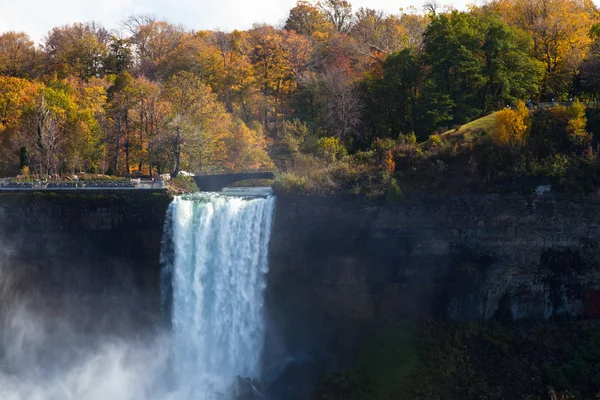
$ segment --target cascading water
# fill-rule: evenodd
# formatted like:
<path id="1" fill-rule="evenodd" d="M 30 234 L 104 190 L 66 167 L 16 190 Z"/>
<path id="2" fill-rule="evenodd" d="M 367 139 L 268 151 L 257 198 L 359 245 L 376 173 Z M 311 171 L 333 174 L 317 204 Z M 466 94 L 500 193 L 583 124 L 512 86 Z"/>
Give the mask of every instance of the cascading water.
<path id="1" fill-rule="evenodd" d="M 260 371 L 260 360 L 264 337 L 263 306 L 263 292 L 266 286 L 265 277 L 268 270 L 268 248 L 275 197 L 271 195 L 250 198 L 209 193 L 197 193 L 176 198 L 170 206 L 170 219 L 165 225 L 167 239 L 163 245 L 163 260 L 166 274 L 163 280 L 163 285 L 171 283 L 169 292 L 172 299 L 171 314 L 173 337 L 173 371 L 180 386 L 187 385 L 186 390 L 193 395 L 210 392 L 225 392 L 235 376 L 258 378 Z"/>

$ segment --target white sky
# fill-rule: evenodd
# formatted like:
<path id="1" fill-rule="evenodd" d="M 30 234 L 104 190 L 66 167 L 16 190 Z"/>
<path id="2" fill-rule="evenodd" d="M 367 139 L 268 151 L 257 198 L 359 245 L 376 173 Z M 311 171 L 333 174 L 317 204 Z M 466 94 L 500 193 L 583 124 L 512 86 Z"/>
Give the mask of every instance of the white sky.
<path id="1" fill-rule="evenodd" d="M 290 9 L 295 5 L 296 0 L 0 0 L 0 33 L 11 30 L 27 32 L 36 42 L 41 41 L 52 27 L 78 22 L 95 21 L 102 23 L 108 29 L 118 28 L 121 21 L 133 14 L 149 13 L 194 30 L 219 28 L 226 31 L 234 29 L 248 29 L 255 21 L 277 25 L 284 22 Z M 383 10 L 395 13 L 402 7 L 414 6 L 420 10 L 425 0 L 350 0 L 355 10 L 362 6 Z M 441 4 L 450 4 L 461 9 L 468 0 L 437 1 Z"/>

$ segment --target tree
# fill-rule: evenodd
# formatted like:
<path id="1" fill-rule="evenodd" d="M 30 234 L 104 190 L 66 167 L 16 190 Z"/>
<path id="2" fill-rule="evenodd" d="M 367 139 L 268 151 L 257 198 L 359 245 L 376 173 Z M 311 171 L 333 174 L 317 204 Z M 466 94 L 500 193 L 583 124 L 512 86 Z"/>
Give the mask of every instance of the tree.
<path id="1" fill-rule="evenodd" d="M 263 125 L 263 129 L 267 130 L 271 127 L 277 130 L 277 116 L 281 108 L 281 99 L 283 95 L 291 91 L 290 68 L 285 51 L 283 36 L 272 27 L 263 25 L 264 26 L 255 26 L 250 32 L 250 42 L 252 45 L 252 51 L 250 56 L 256 81 L 260 88 L 262 95 L 262 99 L 261 120 Z"/>
<path id="2" fill-rule="evenodd" d="M 450 122 L 462 124 L 482 114 L 483 107 L 478 96 L 484 85 L 483 69 L 483 60 L 477 56 L 484 40 L 484 32 L 481 28 L 481 21 L 471 15 L 455 11 L 449 14 L 432 15 L 430 24 L 425 32 L 423 42 L 423 61 L 429 67 L 424 89 L 425 93 L 425 101 L 424 106 L 429 114 L 429 120 L 437 120 L 437 124 Z M 446 120 L 445 115 L 449 115 L 451 120 Z"/>
<path id="3" fill-rule="evenodd" d="M 46 39 L 44 47 L 44 52 L 46 56 L 47 67 L 49 71 L 57 74 L 58 78 L 63 78 L 72 75 L 82 78 L 94 77 L 102 75 L 104 65 L 108 52 L 107 48 L 109 35 L 105 29 L 93 23 L 88 24 L 77 23 L 52 29 Z"/>
<path id="4" fill-rule="evenodd" d="M 406 33 L 408 47 L 416 49 L 421 49 L 422 38 L 429 22 L 429 18 L 428 16 L 417 12 L 414 7 L 409 7 L 406 11 L 401 8 L 400 22 Z"/>
<path id="5" fill-rule="evenodd" d="M 0 76 L 0 171 L 5 171 L 16 172 L 17 158 L 17 152 L 19 147 L 18 138 L 25 127 L 25 122 L 28 116 L 35 109 L 41 86 L 40 84 L 20 78 Z"/>
<path id="6" fill-rule="evenodd" d="M 157 20 L 154 16 L 148 15 L 135 15 L 128 18 L 123 24 L 131 34 L 131 38 L 137 57 L 137 68 L 140 74 L 150 79 L 156 79 L 156 68 L 161 59 L 166 56 L 180 44 L 184 36 L 183 28 L 164 21 Z"/>
<path id="7" fill-rule="evenodd" d="M 158 64 L 156 70 L 158 76 L 165 80 L 182 71 L 191 72 L 201 78 L 203 82 L 209 85 L 214 89 L 221 86 L 223 81 L 225 72 L 222 67 L 221 56 L 217 48 L 210 43 L 212 34 L 205 32 L 201 32 L 191 35 L 186 35 L 181 40 L 177 47 L 168 53 L 168 56 L 163 57 Z"/>
<path id="8" fill-rule="evenodd" d="M 139 96 L 135 79 L 129 72 L 125 71 L 117 75 L 108 92 L 108 99 L 107 110 L 111 132 L 109 136 L 108 141 L 113 150 L 111 158 L 112 159 L 111 166 L 113 173 L 119 173 L 121 170 L 120 159 L 121 161 L 121 153 L 124 149 L 125 157 L 125 172 L 128 176 L 131 172 L 130 157 L 132 128 L 131 123 L 130 112 L 139 101 Z"/>
<path id="9" fill-rule="evenodd" d="M 38 75 L 40 68 L 39 58 L 33 42 L 28 35 L 22 32 L 6 32 L 0 36 L 0 75 L 10 76 L 24 78 L 33 78 Z"/>
<path id="10" fill-rule="evenodd" d="M 343 71 L 336 69 L 325 71 L 322 78 L 325 92 L 327 123 L 329 132 L 333 135 L 345 141 L 357 136 L 360 123 L 361 112 L 363 107 L 360 98 L 357 86 Z"/>
<path id="11" fill-rule="evenodd" d="M 590 28 L 597 19 L 597 9 L 591 0 L 497 0 L 490 5 L 508 22 L 530 34 L 533 39 L 533 51 L 538 60 L 544 62 L 546 72 L 543 85 L 543 93 L 548 98 L 554 98 L 567 92 L 573 76 L 577 74 L 580 65 L 586 54 L 591 43 L 591 39 L 588 33 Z"/>
<path id="12" fill-rule="evenodd" d="M 36 97 L 38 93 L 39 87 L 36 83 L 20 78 L 0 76 L 0 132 L 4 132 L 8 130 L 16 128 L 20 124 L 23 114 L 34 105 Z"/>
<path id="13" fill-rule="evenodd" d="M 108 49 L 108 53 L 104 65 L 104 74 L 113 74 L 117 75 L 123 72 L 131 70 L 133 65 L 133 55 L 131 47 L 131 40 L 115 35 L 111 35 L 109 40 Z"/>
<path id="14" fill-rule="evenodd" d="M 497 145 L 508 149 L 513 155 L 517 155 L 519 151 L 527 142 L 528 137 L 531 130 L 531 123 L 529 111 L 523 101 L 519 101 L 517 105 L 516 109 L 503 109 L 496 114 L 496 123 L 492 131 L 492 138 Z"/>
<path id="15" fill-rule="evenodd" d="M 335 28 L 334 27 L 323 12 L 317 7 L 305 0 L 299 0 L 294 7 L 290 10 L 289 15 L 283 28 L 288 31 L 295 31 L 297 34 L 311 36 L 317 32 L 327 32 Z"/>
<path id="16" fill-rule="evenodd" d="M 223 169 L 230 171 L 252 171 L 269 169 L 273 169 L 274 165 L 266 150 L 267 146 L 267 141 L 259 124 L 252 129 L 250 128 L 240 120 L 237 120 L 232 122 L 224 141 L 227 150 L 227 154 L 223 163 Z"/>
<path id="17" fill-rule="evenodd" d="M 592 39 L 592 43 L 589 51 L 581 66 L 580 75 L 581 83 L 584 91 L 591 94 L 596 98 L 600 92 L 600 24 L 595 24 L 591 29 L 590 35 Z"/>
<path id="18" fill-rule="evenodd" d="M 483 115 L 501 108 L 508 104 L 515 104 L 520 99 L 532 98 L 538 93 L 543 75 L 543 65 L 538 61 L 530 57 L 533 46 L 531 38 L 526 35 L 495 18 L 489 19 L 483 16 L 485 33 L 482 49 L 484 60 L 484 84 L 482 92 Z"/>
<path id="19" fill-rule="evenodd" d="M 366 8 L 361 8 L 356 12 L 355 21 L 350 31 L 350 35 L 355 39 L 359 52 L 381 62 L 388 55 L 405 47 L 408 46 L 408 37 L 406 31 L 402 25 L 400 19 L 395 16 L 386 15 L 384 12 Z"/>
<path id="20" fill-rule="evenodd" d="M 319 10 L 326 15 L 328 19 L 333 25 L 338 32 L 345 33 L 349 31 L 353 22 L 353 13 L 351 4 L 345 0 L 322 0 L 317 3 Z"/>
<path id="21" fill-rule="evenodd" d="M 587 126 L 587 119 L 585 113 L 586 107 L 581 102 L 577 101 L 567 108 L 567 110 L 569 117 L 566 128 L 567 133 L 572 144 L 581 149 L 585 148 L 592 141 L 592 135 L 586 130 Z"/>
<path id="22" fill-rule="evenodd" d="M 420 99 L 421 82 L 423 70 L 416 56 L 410 50 L 405 49 L 386 58 L 383 67 L 383 76 L 379 78 L 367 78 L 364 82 L 364 89 L 367 95 L 366 118 L 376 137 L 390 137 L 395 138 L 402 134 L 406 134 L 415 131 L 418 120 L 418 103 Z"/>
<path id="23" fill-rule="evenodd" d="M 217 146 L 209 146 L 215 144 L 209 134 L 210 130 L 207 121 L 214 121 L 213 116 L 224 114 L 224 110 L 209 87 L 198 77 L 188 72 L 180 72 L 166 82 L 163 91 L 163 95 L 171 105 L 171 113 L 168 123 L 174 132 L 173 139 L 173 162 L 171 172 L 171 177 L 176 177 L 180 173 L 182 162 L 182 154 L 184 154 L 184 144 L 189 147 L 187 154 L 192 159 L 191 164 L 198 166 L 202 153 L 206 151 L 218 150 Z M 193 152 L 194 146 L 197 151 Z"/>
<path id="24" fill-rule="evenodd" d="M 514 104 L 517 100 L 532 96 L 538 91 L 541 72 L 539 64 L 529 56 L 532 46 L 531 41 L 496 18 L 483 14 L 452 11 L 450 14 L 441 14 L 431 17 L 431 22 L 424 34 L 423 47 L 423 60 L 428 72 L 425 78 L 423 93 L 423 106 L 427 111 L 429 120 L 437 121 L 436 125 L 451 123 L 461 124 L 509 104 Z"/>
<path id="25" fill-rule="evenodd" d="M 312 57 L 313 49 L 311 41 L 304 36 L 298 34 L 293 31 L 284 31 L 283 36 L 284 40 L 282 45 L 288 64 L 289 70 L 294 76 L 290 78 L 295 82 L 298 76 L 308 69 L 312 61 Z"/>

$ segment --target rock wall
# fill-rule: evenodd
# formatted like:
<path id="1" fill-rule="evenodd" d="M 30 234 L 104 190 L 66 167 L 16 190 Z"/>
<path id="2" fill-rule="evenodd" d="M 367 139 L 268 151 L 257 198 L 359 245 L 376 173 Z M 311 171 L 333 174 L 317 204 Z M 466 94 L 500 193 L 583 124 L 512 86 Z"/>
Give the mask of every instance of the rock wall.
<path id="1" fill-rule="evenodd" d="M 485 320 L 594 318 L 600 316 L 600 248 L 598 244 L 600 224 L 600 199 L 555 196 L 427 196 L 411 198 L 398 206 L 382 205 L 352 199 L 305 197 L 280 194 L 272 233 L 267 298 L 270 326 L 265 368 L 271 372 L 275 392 L 293 399 L 295 393 L 306 393 L 302 385 L 319 375 L 350 365 L 356 356 L 356 350 L 373 329 L 395 323 L 408 317 L 428 317 L 447 320 Z"/>
<path id="2" fill-rule="evenodd" d="M 90 308 L 90 325 L 94 325 L 94 318 L 108 317 L 123 310 L 131 311 L 131 319 L 154 321 L 159 311 L 159 285 L 160 269 L 159 258 L 164 217 L 171 198 L 165 193 L 152 193 L 107 191 L 103 192 L 57 193 L 46 192 L 42 193 L 0 193 L 0 269 L 3 275 L 0 283 L 4 284 L 10 274 L 11 289 L 18 295 L 39 299 L 40 303 L 55 303 L 66 309 L 65 302 L 74 299 L 101 303 L 94 312 L 95 304 L 87 304 Z"/>

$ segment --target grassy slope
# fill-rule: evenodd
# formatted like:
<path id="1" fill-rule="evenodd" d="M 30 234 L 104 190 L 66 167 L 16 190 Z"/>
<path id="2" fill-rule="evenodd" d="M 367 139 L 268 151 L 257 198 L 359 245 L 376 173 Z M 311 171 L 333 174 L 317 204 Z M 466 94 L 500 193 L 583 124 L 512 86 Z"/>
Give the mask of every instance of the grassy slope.
<path id="1" fill-rule="evenodd" d="M 406 188 L 410 192 L 431 192 L 454 193 L 466 190 L 474 190 L 472 186 L 479 177 L 475 176 L 473 172 L 476 168 L 474 161 L 478 156 L 488 151 L 490 143 L 490 133 L 495 123 L 496 112 L 461 126 L 458 130 L 449 130 L 436 138 L 432 138 L 422 143 L 418 144 L 418 148 L 423 152 L 430 155 L 426 162 L 409 169 L 400 170 L 401 177 L 399 179 L 402 188 Z"/>
<path id="2" fill-rule="evenodd" d="M 451 142 L 455 142 L 459 141 L 464 142 L 471 142 L 475 141 L 480 137 L 482 132 L 490 132 L 495 124 L 496 112 L 493 113 L 463 125 L 457 130 L 451 130 L 441 135 L 442 138 Z"/>

